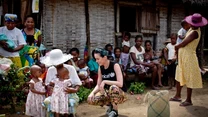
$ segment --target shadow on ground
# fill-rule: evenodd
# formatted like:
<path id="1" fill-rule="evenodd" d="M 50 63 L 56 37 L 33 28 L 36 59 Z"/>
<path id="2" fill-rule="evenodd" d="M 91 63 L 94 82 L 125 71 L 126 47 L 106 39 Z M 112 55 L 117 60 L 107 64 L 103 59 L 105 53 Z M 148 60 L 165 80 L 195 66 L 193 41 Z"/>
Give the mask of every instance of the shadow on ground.
<path id="1" fill-rule="evenodd" d="M 207 117 L 208 113 L 208 108 L 201 106 L 187 106 L 189 107 L 185 107 L 190 114 L 197 117 Z"/>

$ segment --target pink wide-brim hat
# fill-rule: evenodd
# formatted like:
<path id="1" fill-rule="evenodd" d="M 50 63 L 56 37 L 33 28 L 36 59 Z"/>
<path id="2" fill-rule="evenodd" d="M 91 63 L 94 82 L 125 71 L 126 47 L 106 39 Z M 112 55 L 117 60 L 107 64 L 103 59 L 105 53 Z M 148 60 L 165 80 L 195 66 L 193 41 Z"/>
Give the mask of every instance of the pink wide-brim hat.
<path id="1" fill-rule="evenodd" d="M 206 18 L 202 17 L 201 14 L 197 13 L 193 13 L 195 14 L 186 17 L 185 20 L 186 22 L 193 26 L 197 27 L 201 27 L 207 25 L 207 23 L 208 23 Z"/>

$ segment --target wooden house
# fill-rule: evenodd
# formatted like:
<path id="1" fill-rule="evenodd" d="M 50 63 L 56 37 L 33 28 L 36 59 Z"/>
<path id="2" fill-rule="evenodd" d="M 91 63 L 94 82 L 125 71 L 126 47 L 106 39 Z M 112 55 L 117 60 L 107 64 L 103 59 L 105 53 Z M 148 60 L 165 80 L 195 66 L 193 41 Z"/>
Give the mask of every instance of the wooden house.
<path id="1" fill-rule="evenodd" d="M 137 35 L 143 35 L 144 40 L 151 40 L 153 44 L 154 50 L 159 50 L 164 47 L 163 42 L 168 38 L 171 33 L 176 33 L 181 27 L 180 22 L 185 16 L 198 12 L 202 14 L 208 19 L 207 7 L 207 0 L 136 0 L 39 0 L 40 13 L 36 14 L 37 26 L 42 30 L 44 39 L 43 43 L 50 49 L 50 48 L 54 47 L 62 49 L 66 53 L 70 48 L 75 47 L 79 48 L 81 57 L 83 57 L 83 52 L 86 45 L 88 45 L 90 51 L 91 50 L 97 47 L 103 47 L 107 44 L 110 43 L 116 46 L 121 46 L 122 31 L 130 31 L 132 36 L 131 41 L 131 45 L 135 44 L 134 43 L 134 37 Z M 1 0 L 2 15 L 7 12 L 11 12 L 16 13 L 23 18 L 27 14 L 31 13 L 31 4 L 30 0 Z M 208 48 L 207 40 L 205 39 L 208 35 L 204 32 L 208 32 L 207 27 L 203 29 L 203 39 L 200 47 L 202 51 L 200 51 L 200 55 L 204 53 L 203 48 Z"/>

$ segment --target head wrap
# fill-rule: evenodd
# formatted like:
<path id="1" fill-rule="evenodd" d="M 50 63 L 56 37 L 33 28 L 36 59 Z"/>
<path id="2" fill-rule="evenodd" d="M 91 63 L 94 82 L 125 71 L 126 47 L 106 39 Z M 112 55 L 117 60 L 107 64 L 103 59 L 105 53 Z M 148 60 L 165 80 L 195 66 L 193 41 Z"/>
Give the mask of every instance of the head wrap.
<path id="1" fill-rule="evenodd" d="M 7 14 L 9 13 L 5 14 L 4 19 L 5 17 L 5 21 L 10 22 L 15 22 L 17 19 L 17 15 L 15 14 Z"/>

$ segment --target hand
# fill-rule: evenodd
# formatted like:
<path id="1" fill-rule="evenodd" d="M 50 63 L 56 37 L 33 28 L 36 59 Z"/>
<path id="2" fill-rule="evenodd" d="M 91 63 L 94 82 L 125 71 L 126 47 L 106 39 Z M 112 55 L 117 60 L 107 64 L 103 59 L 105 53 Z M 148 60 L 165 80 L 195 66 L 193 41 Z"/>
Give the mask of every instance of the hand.
<path id="1" fill-rule="evenodd" d="M 148 62 L 147 67 L 154 67 L 154 63 L 149 63 Z"/>
<path id="2" fill-rule="evenodd" d="M 95 96 L 93 92 L 91 92 L 90 95 L 89 95 L 87 100 L 89 104 L 92 104 Z"/>
<path id="3" fill-rule="evenodd" d="M 7 44 L 6 41 L 0 41 L 0 45 L 3 47 L 8 45 Z"/>
<path id="4" fill-rule="evenodd" d="M 172 64 L 168 61 L 166 61 L 166 64 L 168 65 Z"/>
<path id="5" fill-rule="evenodd" d="M 3 49 L 9 52 L 15 52 L 14 49 L 8 48 L 7 44 L 6 46 L 2 46 Z"/>
<path id="6" fill-rule="evenodd" d="M 74 88 L 70 87 L 67 87 L 63 90 L 67 93 L 73 93 Z"/>

